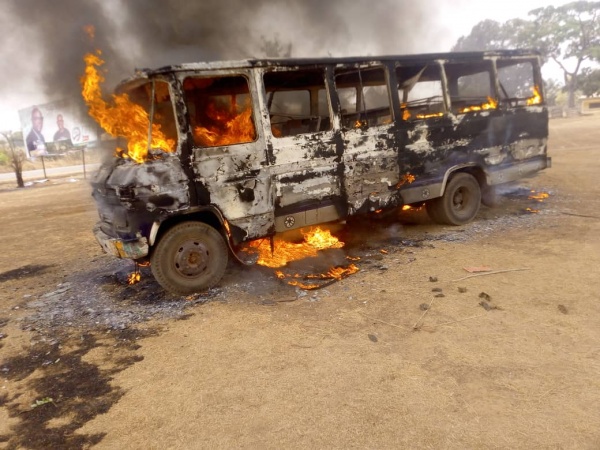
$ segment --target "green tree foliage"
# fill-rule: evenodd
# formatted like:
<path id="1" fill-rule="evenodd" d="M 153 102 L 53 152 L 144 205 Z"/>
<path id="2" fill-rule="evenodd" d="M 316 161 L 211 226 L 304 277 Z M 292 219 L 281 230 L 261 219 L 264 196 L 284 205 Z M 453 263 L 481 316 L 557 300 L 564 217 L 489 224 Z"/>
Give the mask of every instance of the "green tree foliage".
<path id="1" fill-rule="evenodd" d="M 576 1 L 558 7 L 550 6 L 534 9 L 529 14 L 531 20 L 515 19 L 502 23 L 491 20 L 485 20 L 476 25 L 468 36 L 461 37 L 453 47 L 452 51 L 490 50 L 504 48 L 538 48 L 542 54 L 544 62 L 551 60 L 555 61 L 563 71 L 565 86 L 568 93 L 568 103 L 570 107 L 575 107 L 575 94 L 578 84 L 577 80 L 585 61 L 600 61 L 600 2 Z"/>
<path id="2" fill-rule="evenodd" d="M 520 19 L 513 19 L 503 23 L 487 19 L 474 26 L 469 35 L 460 37 L 457 42 L 452 48 L 452 51 L 480 51 L 513 48 L 521 48 L 530 47 L 526 37 L 532 24 L 528 21 Z"/>
<path id="3" fill-rule="evenodd" d="M 577 79 L 582 68 L 582 64 L 587 60 L 600 60 L 600 2 L 576 1 L 557 7 L 551 6 L 535 9 L 529 13 L 533 20 L 531 40 L 536 43 L 545 56 L 555 61 L 563 71 L 565 84 L 568 95 L 568 107 L 575 107 L 575 93 L 578 84 Z"/>
<path id="4" fill-rule="evenodd" d="M 587 67 L 589 68 L 583 68 L 580 74 L 577 79 L 577 89 L 582 91 L 583 94 L 587 96 L 591 96 L 600 94 L 600 69 L 594 69 Z"/>

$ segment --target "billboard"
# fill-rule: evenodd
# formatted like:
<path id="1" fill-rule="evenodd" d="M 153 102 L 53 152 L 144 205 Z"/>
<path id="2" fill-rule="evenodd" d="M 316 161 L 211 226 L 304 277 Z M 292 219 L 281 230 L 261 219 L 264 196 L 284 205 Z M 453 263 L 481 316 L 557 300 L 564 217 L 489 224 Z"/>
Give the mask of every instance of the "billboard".
<path id="1" fill-rule="evenodd" d="M 97 140 L 97 128 L 95 124 L 81 109 L 77 103 L 66 100 L 62 100 L 41 105 L 36 105 L 20 110 L 19 114 L 25 147 L 30 158 L 38 156 L 57 154 L 63 153 L 74 147 L 81 146 Z"/>

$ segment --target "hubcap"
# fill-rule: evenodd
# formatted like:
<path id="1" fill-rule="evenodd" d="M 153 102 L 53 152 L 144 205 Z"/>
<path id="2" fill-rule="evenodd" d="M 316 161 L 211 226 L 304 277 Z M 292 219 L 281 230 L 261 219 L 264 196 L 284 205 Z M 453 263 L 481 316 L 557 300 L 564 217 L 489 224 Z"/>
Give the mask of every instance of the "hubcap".
<path id="1" fill-rule="evenodd" d="M 463 194 L 463 190 L 462 189 L 458 189 L 455 193 L 453 197 L 453 205 L 454 209 L 458 210 L 462 210 L 464 208 L 464 204 L 466 200 L 466 196 Z"/>
<path id="2" fill-rule="evenodd" d="M 201 242 L 189 241 L 182 244 L 175 255 L 174 262 L 177 269 L 183 276 L 190 277 L 194 277 L 202 273 L 207 269 L 209 261 L 209 249 Z"/>

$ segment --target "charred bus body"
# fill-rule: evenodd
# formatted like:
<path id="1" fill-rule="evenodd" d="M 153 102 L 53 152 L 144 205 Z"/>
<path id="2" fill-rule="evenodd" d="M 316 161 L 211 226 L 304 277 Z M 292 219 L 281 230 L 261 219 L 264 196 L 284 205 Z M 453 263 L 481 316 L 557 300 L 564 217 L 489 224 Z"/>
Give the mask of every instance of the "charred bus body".
<path id="1" fill-rule="evenodd" d="M 424 203 L 435 222 L 458 225 L 472 221 L 481 203 L 490 200 L 494 187 L 532 174 L 551 165 L 547 155 L 548 113 L 544 101 L 539 56 L 535 51 L 504 51 L 354 58 L 252 60 L 181 65 L 139 72 L 119 88 L 146 111 L 151 133 L 160 128 L 171 148 L 145 148 L 141 155 L 121 155 L 102 166 L 92 182 L 101 220 L 94 229 L 96 238 L 106 252 L 122 258 L 151 262 L 153 274 L 165 289 L 184 295 L 216 285 L 225 271 L 229 256 L 243 242 L 306 226 L 345 219 L 354 215 Z"/>

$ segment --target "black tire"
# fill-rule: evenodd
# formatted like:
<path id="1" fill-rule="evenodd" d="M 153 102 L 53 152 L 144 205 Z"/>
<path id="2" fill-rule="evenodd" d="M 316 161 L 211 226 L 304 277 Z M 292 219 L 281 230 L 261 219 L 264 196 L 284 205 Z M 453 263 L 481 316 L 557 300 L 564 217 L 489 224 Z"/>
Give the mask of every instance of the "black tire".
<path id="1" fill-rule="evenodd" d="M 470 222 L 476 215 L 479 210 L 481 202 L 481 189 L 476 179 L 472 175 L 465 173 L 458 173 L 450 179 L 447 185 L 443 196 L 432 200 L 427 205 L 427 210 L 430 217 L 436 223 L 452 225 L 462 225 Z"/>
<path id="2" fill-rule="evenodd" d="M 482 194 L 481 203 L 487 207 L 491 208 L 499 206 L 502 202 L 501 196 L 499 195 L 495 186 L 485 186 L 482 190 Z"/>
<path id="3" fill-rule="evenodd" d="M 151 257 L 151 267 L 154 277 L 164 289 L 174 294 L 185 295 L 203 291 L 216 285 L 221 279 L 226 271 L 228 260 L 228 247 L 222 235 L 214 228 L 204 223 L 198 222 L 184 222 L 173 227 L 164 234 L 156 246 Z"/>

